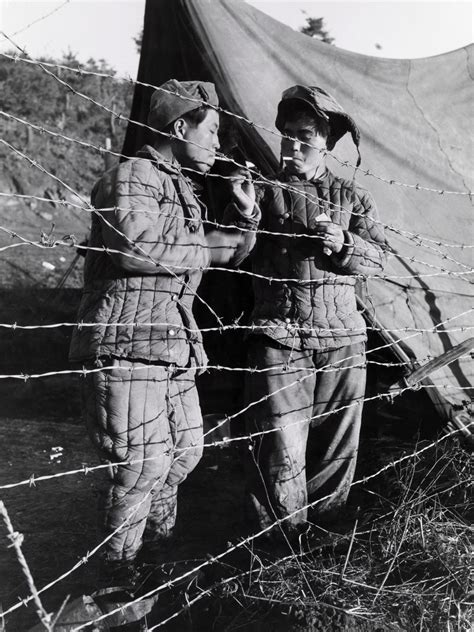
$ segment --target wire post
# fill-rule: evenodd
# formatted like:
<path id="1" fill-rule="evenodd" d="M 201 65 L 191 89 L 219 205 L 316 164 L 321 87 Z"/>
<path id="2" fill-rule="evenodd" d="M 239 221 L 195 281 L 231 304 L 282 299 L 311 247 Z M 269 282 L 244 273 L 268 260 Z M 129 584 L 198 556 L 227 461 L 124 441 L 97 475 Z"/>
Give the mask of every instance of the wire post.
<path id="1" fill-rule="evenodd" d="M 30 570 L 21 548 L 24 537 L 21 533 L 15 531 L 8 514 L 5 504 L 0 499 L 0 513 L 6 526 L 11 543 L 10 547 L 14 548 L 19 562 L 25 576 L 33 599 L 36 607 L 36 611 L 41 622 L 48 632 L 54 632 L 51 614 L 47 613 L 42 604 Z"/>

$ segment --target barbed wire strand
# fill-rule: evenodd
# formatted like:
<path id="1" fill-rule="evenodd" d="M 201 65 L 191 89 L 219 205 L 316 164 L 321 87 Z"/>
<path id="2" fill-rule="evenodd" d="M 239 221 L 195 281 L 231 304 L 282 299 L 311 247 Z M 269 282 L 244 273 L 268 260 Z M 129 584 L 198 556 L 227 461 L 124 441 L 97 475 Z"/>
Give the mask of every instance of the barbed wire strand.
<path id="1" fill-rule="evenodd" d="M 382 222 L 383 221 L 374 219 L 374 224 L 380 221 L 381 225 L 389 230 L 414 241 L 415 245 L 424 245 L 425 241 L 441 247 L 466 249 L 470 249 L 474 248 L 474 244 L 470 244 L 450 242 L 443 242 L 418 233 L 414 233 Z M 22 194 L 14 192 L 0 192 L 0 197 L 6 197 L 27 200 L 33 200 L 65 207 L 69 207 L 84 211 L 90 211 L 90 209 L 65 199 Z M 146 209 L 134 209 L 129 212 L 138 213 L 152 213 L 155 211 L 150 211 Z M 101 212 L 120 210 L 120 207 L 100 208 Z M 216 174 L 211 174 L 207 173 L 205 177 L 210 177 L 228 179 L 232 179 Z M 217 223 L 210 220 L 202 220 L 212 225 Z M 308 234 L 303 236 L 314 238 L 315 235 Z M 270 181 L 276 185 L 279 185 L 278 181 Z M 444 254 L 442 251 L 434 250 L 440 254 Z M 239 230 L 246 231 L 241 226 Z M 284 235 L 293 236 L 293 234 L 286 234 Z"/>
<path id="2" fill-rule="evenodd" d="M 103 246 L 99 247 L 78 244 L 75 235 L 69 235 L 62 239 L 52 239 L 50 235 L 42 234 L 42 241 L 36 242 L 23 237 L 14 231 L 0 227 L 0 231 L 10 233 L 13 238 L 18 237 L 22 242 L 0 247 L 0 252 L 2 252 L 22 246 L 31 246 L 50 250 L 60 247 L 74 248 L 78 250 L 98 252 L 108 254 L 117 254 L 144 263 L 151 263 L 150 260 L 135 254 Z M 216 265 L 194 267 L 166 264 L 169 269 L 180 271 L 194 271 L 202 273 L 211 271 L 218 272 L 227 272 L 231 274 L 241 275 L 274 283 L 293 283 L 299 285 L 314 284 L 314 283 L 331 285 L 339 282 L 337 277 L 326 277 L 307 279 L 303 279 L 295 277 L 278 277 L 268 276 L 240 268 L 229 268 Z M 345 279 L 351 278 L 365 280 L 373 279 L 378 281 L 421 280 L 427 278 L 450 276 L 457 278 L 469 284 L 473 284 L 467 277 L 474 273 L 474 268 L 463 271 L 453 271 L 437 266 L 428 266 L 437 270 L 439 272 L 427 273 L 415 273 L 407 275 L 373 274 L 374 275 L 360 273 L 344 274 Z M 421 289 L 418 287 L 413 287 L 410 289 Z M 165 264 L 155 264 L 159 267 Z M 412 263 L 414 258 L 409 258 Z"/>
<path id="3" fill-rule="evenodd" d="M 231 418 L 236 417 L 258 403 L 267 399 L 273 395 L 295 385 L 296 383 L 300 383 L 312 374 L 308 374 L 308 376 L 304 376 L 300 378 L 295 382 L 285 386 L 279 389 L 273 393 L 267 396 L 261 398 L 255 402 L 253 402 L 243 409 L 237 413 L 231 416 L 227 416 L 220 422 L 214 427 L 204 434 L 203 437 L 214 432 L 225 423 L 229 421 Z M 57 580 L 49 584 L 44 589 L 48 589 L 61 580 L 76 570 L 82 563 L 78 563 L 71 570 L 64 574 Z M 89 553 L 83 560 L 82 564 L 83 563 L 87 562 L 90 557 L 93 553 Z M 185 453 L 187 449 L 191 449 L 195 447 L 192 443 L 188 448 L 183 450 L 181 454 Z M 394 343 L 390 343 L 381 346 L 380 348 L 385 348 L 389 347 Z M 101 548 L 102 544 L 100 544 L 94 549 L 94 553 Z M 17 605 L 12 608 L 14 609 L 22 605 L 26 602 L 24 601 Z M 407 337 L 410 338 L 419 335 L 418 332 Z M 357 401 L 352 405 L 359 405 Z M 12 611 L 11 609 L 4 614 L 6 614 Z M 404 388 L 396 394 L 400 394 Z M 338 363 L 342 361 L 337 361 L 334 365 Z M 410 386 L 409 388 L 410 390 L 414 387 Z M 317 368 L 314 372 L 318 372 Z M 222 443 L 226 443 L 225 439 Z M 134 507 L 135 511 L 138 509 Z M 176 457 L 180 459 L 180 456 Z M 138 503 L 139 506 L 142 503 Z M 155 487 L 153 485 L 152 489 Z"/>
<path id="4" fill-rule="evenodd" d="M 46 235 L 43 231 L 40 242 L 34 241 L 24 237 L 14 230 L 0 226 L 0 231 L 8 234 L 13 238 L 19 238 L 23 244 L 44 249 L 51 249 L 64 246 L 69 248 L 73 247 L 79 250 L 101 252 L 108 254 L 116 254 L 145 263 L 153 263 L 157 268 L 165 266 L 172 276 L 176 276 L 171 270 L 186 271 L 194 271 L 202 273 L 209 271 L 221 271 L 253 277 L 274 283 L 293 283 L 301 285 L 318 283 L 333 284 L 338 282 L 338 277 L 323 277 L 319 279 L 310 279 L 275 277 L 263 275 L 252 271 L 239 268 L 231 268 L 214 265 L 193 267 L 159 263 L 149 256 L 145 257 L 132 253 L 103 246 L 97 247 L 77 243 L 77 238 L 73 235 L 68 235 L 62 239 L 53 239 L 52 235 Z M 359 273 L 344 274 L 344 278 L 354 278 L 364 280 L 372 279 L 383 280 L 398 280 L 409 279 L 418 280 L 441 276 L 449 276 L 458 277 L 469 284 L 473 283 L 468 279 L 463 278 L 474 273 L 474 267 L 463 271 L 454 271 L 418 260 L 414 257 L 406 257 L 397 254 L 398 259 L 405 259 L 413 263 L 417 263 L 439 271 L 434 273 L 415 273 L 408 275 L 392 275 L 377 273 L 372 275 Z M 141 250 L 140 246 L 116 229 L 113 229 L 135 248 Z M 16 243 L 0 247 L 0 252 L 19 247 Z M 213 314 L 218 322 L 222 322 L 217 315 Z M 196 294 L 201 303 L 204 299 Z M 222 225 L 226 228 L 235 228 L 232 226 Z M 213 308 L 206 304 L 211 313 Z M 112 227 L 110 223 L 105 220 L 106 224 Z M 94 209 L 95 214 L 100 212 Z M 180 280 L 181 284 L 186 282 Z"/>
<path id="5" fill-rule="evenodd" d="M 46 133 L 54 137 L 73 142 L 85 147 L 91 148 L 102 154 L 106 154 L 121 158 L 128 158 L 124 155 L 102 147 L 52 131 L 0 110 L 0 115 L 21 123 L 41 133 Z M 422 245 L 426 248 L 432 250 L 444 259 L 452 261 L 458 265 L 467 266 L 451 257 L 444 252 L 425 243 L 422 235 L 413 233 L 390 225 L 377 218 L 371 218 L 372 222 L 414 242 L 416 246 Z M 286 183 L 266 178 L 257 171 L 250 169 L 249 171 L 259 177 L 252 182 L 259 184 L 272 185 L 294 193 L 303 198 L 317 203 L 321 199 L 316 195 L 299 189 Z M 306 234 L 293 234 L 251 229 L 239 228 L 243 232 L 258 232 L 271 235 L 282 235 L 286 237 L 321 239 L 318 235 Z M 325 204 L 335 210 L 355 216 L 360 216 L 356 212 L 328 200 L 324 200 Z M 133 212 L 150 212 L 146 209 L 122 209 L 115 207 L 108 209 L 100 209 L 101 212 L 107 211 L 126 210 Z M 235 176 L 224 176 L 217 174 L 206 174 L 206 177 L 217 178 L 222 180 L 233 181 Z M 244 165 L 217 152 L 217 155 L 229 162 L 233 163 L 236 167 L 246 169 Z M 188 172 L 202 176 L 201 172 L 188 167 L 180 167 L 181 172 Z M 229 226 L 203 219 L 203 223 L 213 224 L 219 227 L 227 228 Z M 187 140 L 185 141 L 204 150 L 204 147 L 194 142 Z M 153 130 L 157 133 L 172 138 L 172 134 Z M 78 207 L 84 210 L 92 211 L 89 204 L 88 208 Z M 165 215 L 174 216 L 160 211 L 156 212 Z M 412 257 L 407 259 L 412 262 L 417 261 Z M 397 253 L 398 258 L 404 258 L 401 254 Z"/>
<path id="6" fill-rule="evenodd" d="M 93 101 L 91 98 L 75 90 L 56 75 L 47 71 L 47 67 L 64 69 L 82 75 L 91 75 L 118 80 L 116 76 L 90 71 L 83 69 L 77 69 L 66 65 L 54 64 L 48 62 L 32 59 L 25 50 L 18 45 L 7 35 L 2 31 L 5 37 L 22 53 L 23 57 L 1 53 L 1 55 L 15 62 L 19 61 L 38 66 L 62 83 L 71 90 L 82 97 Z M 182 99 L 196 102 L 196 107 L 203 105 L 225 114 L 246 123 L 252 127 L 269 133 L 281 139 L 293 139 L 288 136 L 247 119 L 242 116 L 218 106 L 216 106 L 202 99 L 196 99 L 191 97 L 187 97 L 176 92 L 157 86 L 133 80 L 132 78 L 122 79 L 127 82 L 152 88 Z M 331 157 L 340 164 L 357 170 L 364 175 L 373 177 L 387 184 L 436 193 L 441 195 L 446 194 L 459 195 L 472 197 L 473 193 L 469 191 L 452 191 L 427 187 L 418 184 L 411 184 L 399 182 L 395 180 L 382 177 L 375 174 L 370 170 L 364 170 L 348 161 L 344 161 L 331 154 Z M 119 119 L 123 118 L 121 114 L 107 110 Z M 128 121 L 134 124 L 141 125 L 139 122 L 128 119 Z M 303 141 L 303 145 L 308 144 Z"/>
<path id="7" fill-rule="evenodd" d="M 296 385 L 296 383 L 300 383 L 315 372 L 328 370 L 323 368 L 312 372 L 308 372 L 308 375 L 303 377 L 279 390 L 261 398 L 255 402 L 253 402 L 238 412 L 230 416 L 226 416 L 213 428 L 208 432 L 214 432 L 224 424 L 234 418 L 243 414 L 253 406 L 269 398 L 282 390 Z M 398 342 L 420 335 L 420 332 L 414 332 L 411 335 L 397 341 L 393 341 L 375 348 L 367 352 L 367 355 L 390 347 Z M 88 373 L 99 372 L 105 369 L 102 366 L 101 368 L 93 369 L 70 370 L 63 372 L 49 372 L 54 375 L 74 372 L 75 373 L 84 375 Z M 446 323 L 473 311 L 472 309 L 464 313 L 448 319 L 436 327 L 443 327 Z M 22 374 L 18 377 L 25 380 L 31 378 L 28 375 Z M 24 481 L 20 484 L 31 484 L 31 477 L 28 481 Z M 333 368 L 342 361 L 337 361 L 330 367 Z M 450 386 L 448 385 L 432 386 L 436 388 Z M 229 439 L 225 439 L 221 442 L 224 444 L 229 442 Z M 356 359 L 358 356 L 353 356 L 347 359 Z M 140 367 L 135 367 L 135 370 L 140 370 Z M 88 467 L 86 471 L 92 471 Z M 112 369 L 116 367 L 105 367 Z M 188 448 L 196 447 L 192 445 Z M 410 389 L 414 388 L 412 385 Z"/>
<path id="8" fill-rule="evenodd" d="M 115 611 L 108 612 L 106 616 L 110 616 L 123 609 L 155 594 L 181 581 L 202 568 L 218 561 L 235 550 L 250 543 L 276 526 L 276 522 L 266 528 L 247 538 L 218 555 L 213 557 L 202 564 L 185 573 L 179 577 L 169 581 L 158 588 L 127 604 L 122 606 Z M 438 445 L 447 439 L 459 433 L 460 429 L 454 429 L 422 449 L 391 462 L 383 467 L 373 474 L 354 481 L 350 487 L 360 484 L 364 484 L 391 468 L 396 466 L 409 459 L 418 457 L 422 453 Z M 67 577 L 84 564 L 100 549 L 103 544 L 101 541 L 94 549 L 89 552 L 70 569 L 61 575 L 60 577 L 38 590 L 38 594 L 42 594 Z M 4 617 L 10 614 L 19 608 L 27 605 L 34 597 L 29 596 L 12 606 L 3 613 Z M 301 511 L 306 510 L 331 497 L 331 493 L 326 497 L 320 498 L 281 520 L 278 522 L 283 522 L 288 518 L 292 517 Z M 98 623 L 99 619 L 84 624 Z M 83 627 L 75 628 L 73 632 L 78 632 Z M 115 532 L 106 539 L 108 540 Z M 134 514 L 136 509 L 132 508 Z"/>
<path id="9" fill-rule="evenodd" d="M 256 573 L 261 573 L 270 569 L 278 566 L 282 567 L 288 561 L 303 557 L 306 553 L 303 550 L 280 558 L 276 561 L 273 561 L 266 565 L 258 558 L 259 564 L 258 568 L 251 568 L 236 575 L 222 579 L 216 584 L 206 589 L 201 589 L 201 592 L 192 599 L 187 598 L 184 606 L 170 615 L 165 619 L 154 625 L 148 628 L 147 632 L 153 632 L 175 619 L 193 606 L 207 596 L 215 593 L 217 588 L 222 590 L 226 585 L 239 582 L 238 580 L 248 577 Z M 317 603 L 322 606 L 354 616 L 364 616 L 353 608 L 349 609 L 335 606 L 321 600 L 321 596 L 318 596 Z M 341 573 L 331 572 L 343 582 L 374 590 L 375 588 L 346 577 L 341 577 Z M 383 592 L 390 593 L 396 592 L 384 586 Z M 322 573 L 332 573 L 327 569 L 318 569 Z M 254 557 L 258 557 L 254 550 L 250 549 Z"/>
<path id="10" fill-rule="evenodd" d="M 47 244 L 45 240 L 37 242 L 23 237 L 10 229 L 3 230 L 0 226 L 0 231 L 12 233 L 12 237 L 18 237 L 22 242 L 0 247 L 0 253 L 16 248 L 30 246 L 48 250 L 61 247 L 74 248 L 78 250 L 98 252 L 108 254 L 117 254 L 141 262 L 152 263 L 149 259 L 130 253 L 105 246 L 95 247 L 77 243 L 77 238 L 73 235 L 66 236 L 67 240 L 56 239 Z M 303 279 L 295 277 L 278 277 L 268 276 L 240 268 L 229 268 L 216 265 L 195 267 L 166 264 L 168 268 L 179 271 L 193 271 L 202 273 L 214 271 L 250 277 L 263 280 L 272 283 L 293 283 L 298 285 L 313 284 L 317 283 L 330 285 L 338 282 L 337 278 L 329 278 L 325 277 L 308 279 Z M 463 271 L 453 271 L 430 265 L 439 272 L 427 273 L 414 273 L 409 275 L 371 274 L 356 273 L 343 275 L 345 279 L 354 279 L 396 282 L 402 280 L 420 280 L 430 278 L 449 276 L 456 278 L 470 285 L 474 282 L 465 277 L 474 273 L 474 268 Z M 435 290 L 439 292 L 451 293 L 462 296 L 471 296 L 464 293 L 446 290 Z M 405 289 L 427 290 L 425 288 L 412 286 L 400 286 Z M 165 264 L 155 264 L 159 267 Z"/>
<path id="11" fill-rule="evenodd" d="M 120 370 L 131 373 L 145 369 L 149 366 L 145 365 L 142 367 L 138 366 L 130 367 L 114 367 L 114 366 L 89 369 L 84 367 L 80 369 L 69 369 L 32 374 L 22 373 L 0 374 L 0 379 L 17 379 L 26 382 L 31 379 L 38 379 L 62 375 L 78 375 L 85 377 L 86 375 L 98 372 L 112 370 Z M 214 368 L 219 370 L 236 371 L 245 371 L 246 369 L 231 367 L 224 367 L 217 364 Z M 443 332 L 451 333 L 457 331 L 466 331 L 474 328 L 474 326 L 469 327 L 463 327 L 459 329 L 446 330 Z M 440 385 L 439 388 L 455 388 L 459 390 L 468 389 L 472 387 L 465 387 L 446 385 Z M 211 368 L 207 365 L 203 365 L 199 367 L 191 367 L 193 371 L 204 370 Z M 258 371 L 247 368 L 248 373 L 254 373 Z M 414 333 L 425 333 L 427 332 L 418 330 Z M 286 364 L 282 366 L 286 369 Z M 272 368 L 280 368 L 278 366 Z"/>
<path id="12" fill-rule="evenodd" d="M 69 4 L 71 0 L 64 0 L 61 4 L 51 11 L 34 20 L 11 35 L 12 38 L 24 32 L 36 24 L 46 19 L 62 9 L 65 5 Z M 4 39 L 10 39 L 6 35 L 2 32 Z M 3 53 L 0 53 L 1 54 L 7 56 Z"/>
<path id="13" fill-rule="evenodd" d="M 226 447 L 234 443 L 250 441 L 262 436 L 279 432 L 288 428 L 319 419 L 328 415 L 328 413 L 320 413 L 290 423 L 279 427 L 240 435 L 233 437 L 227 436 L 220 440 L 202 444 L 202 448 Z M 384 399 L 391 402 L 396 397 L 408 391 L 413 391 L 433 389 L 452 388 L 458 390 L 472 390 L 472 387 L 462 387 L 453 385 L 427 384 L 416 384 L 398 388 L 395 392 L 380 393 L 334 409 L 331 413 L 332 414 L 371 402 Z M 0 490 L 16 488 L 22 486 L 34 487 L 39 483 L 78 474 L 87 475 L 110 467 L 108 463 L 92 466 L 87 466 L 54 474 L 39 476 L 33 474 L 28 478 L 14 483 L 0 484 Z M 158 460 L 163 457 L 150 457 L 114 462 L 114 466 L 125 466 L 143 463 L 150 461 Z M 240 410 L 232 416 L 222 415 L 222 421 L 226 424 L 243 414 Z M 186 452 L 188 448 L 175 448 L 174 453 Z M 212 428 L 206 435 L 216 429 Z M 344 367 L 340 370 L 353 367 Z M 341 460 L 335 457 L 334 461 Z"/>
<path id="14" fill-rule="evenodd" d="M 221 589 L 228 584 L 256 573 L 260 573 L 264 570 L 268 570 L 274 566 L 278 566 L 282 567 L 287 561 L 294 559 L 295 555 L 302 557 L 308 554 L 302 547 L 298 553 L 288 555 L 270 563 L 265 566 L 259 558 L 259 567 L 255 569 L 252 567 L 247 570 L 230 577 L 222 579 L 217 583 L 207 589 L 202 589 L 200 593 L 191 600 L 187 598 L 184 606 L 169 616 L 152 627 L 148 628 L 148 632 L 152 632 L 165 625 L 189 609 L 198 602 L 207 596 L 214 593 L 217 588 Z M 342 575 L 340 571 L 336 572 L 328 569 L 319 569 L 319 572 L 337 576 L 339 580 L 352 585 L 365 588 L 376 592 L 379 588 L 355 580 Z M 449 488 L 442 490 L 446 492 L 467 483 L 468 488 L 473 485 L 472 481 L 464 480 L 456 483 Z M 409 501 L 402 501 L 402 503 L 397 509 L 397 511 L 410 505 L 419 500 L 417 499 Z M 384 585 L 380 591 L 390 594 L 397 594 L 395 590 L 388 588 Z M 357 531 L 354 537 L 371 534 L 371 530 Z M 343 612 L 357 616 L 353 609 L 347 610 L 340 608 Z M 394 509 L 383 516 L 386 518 L 394 513 Z M 436 495 L 434 494 L 425 498 L 425 502 Z M 340 539 L 347 539 L 347 535 L 341 535 Z M 249 549 L 255 557 L 256 555 L 253 549 Z M 325 605 L 319 598 L 318 603 Z M 322 529 L 319 524 L 317 528 Z"/>
<path id="15" fill-rule="evenodd" d="M 211 327 L 193 328 L 183 325 L 178 326 L 174 322 L 159 322 L 137 321 L 108 323 L 104 321 L 90 322 L 79 321 L 73 322 L 66 321 L 57 323 L 30 325 L 23 325 L 16 323 L 0 323 L 0 328 L 28 331 L 53 329 L 63 327 L 76 327 L 80 329 L 97 327 L 124 328 L 128 327 L 134 329 L 139 327 L 160 328 L 171 327 L 189 333 L 222 333 L 231 331 L 241 331 L 255 333 L 270 332 L 281 329 L 286 329 L 292 333 L 296 332 L 306 333 L 317 333 L 325 338 L 325 334 L 336 333 L 344 333 L 349 332 L 353 335 L 362 335 L 367 331 L 397 333 L 415 332 L 426 333 L 437 333 L 437 324 L 430 327 L 406 327 L 392 328 L 369 325 L 359 328 L 340 328 L 310 327 L 289 323 L 278 325 L 241 325 L 237 323 L 225 324 L 221 326 Z M 190 368 L 199 370 L 209 368 L 228 370 L 248 370 L 255 373 L 254 369 L 235 367 L 202 365 Z M 468 331 L 474 328 L 473 324 L 443 330 L 444 333 L 451 333 Z M 391 363 L 378 363 L 384 366 L 400 366 L 410 364 L 406 362 Z M 462 314 L 469 313 L 473 310 L 468 310 Z"/>
<path id="16" fill-rule="evenodd" d="M 185 279 L 181 279 L 176 273 L 171 270 L 170 266 L 164 264 L 156 261 L 137 244 L 126 235 L 120 231 L 104 217 L 99 214 L 101 219 L 107 226 L 135 248 L 144 254 L 146 261 L 166 271 L 169 275 L 173 277 L 209 310 L 211 314 L 215 317 L 217 322 L 221 323 L 221 319 L 215 312 L 213 308 L 199 295 L 197 291 L 193 290 Z M 34 166 L 58 182 L 82 200 L 81 196 L 59 178 L 47 170 L 41 165 L 3 139 L 0 139 L 0 142 L 8 146 L 16 153 L 30 162 Z M 88 208 L 90 208 L 93 213 L 98 214 L 98 211 L 87 202 L 83 200 Z M 134 256 L 129 253 L 118 251 L 113 251 L 123 255 Z M 105 248 L 104 251 L 112 252 L 112 250 Z M 172 266 L 175 268 L 178 266 Z"/>
<path id="17" fill-rule="evenodd" d="M 247 545 L 271 530 L 302 512 L 314 507 L 318 504 L 331 498 L 332 494 L 328 495 L 310 503 L 294 511 L 261 530 L 244 539 L 220 553 L 210 558 L 188 571 L 186 571 L 180 576 L 160 585 L 141 596 L 92 620 L 73 629 L 71 632 L 79 632 L 89 625 L 98 623 L 123 610 L 163 591 L 192 575 L 204 568 L 219 561 L 234 551 Z M 406 455 L 384 466 L 374 473 L 352 482 L 350 486 L 351 488 L 357 485 L 365 484 L 370 480 L 372 480 L 391 468 L 405 461 L 419 456 L 449 437 L 460 431 L 456 430 L 447 434 L 442 438 L 437 440 L 426 446 L 408 455 Z"/>

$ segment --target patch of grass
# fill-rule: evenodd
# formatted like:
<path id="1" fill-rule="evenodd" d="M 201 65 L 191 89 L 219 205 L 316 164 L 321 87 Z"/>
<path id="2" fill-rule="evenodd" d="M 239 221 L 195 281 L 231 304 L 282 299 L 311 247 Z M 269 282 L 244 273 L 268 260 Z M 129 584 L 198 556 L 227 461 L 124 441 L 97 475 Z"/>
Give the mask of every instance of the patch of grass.
<path id="1" fill-rule="evenodd" d="M 393 631 L 460 632 L 469 630 L 472 619 L 472 596 L 469 592 L 472 532 L 471 523 L 474 505 L 469 493 L 473 478 L 472 458 L 455 442 L 450 440 L 387 471 L 377 482 L 377 488 L 370 489 L 371 508 L 360 511 L 359 518 L 343 533 L 319 531 L 320 536 L 314 536 L 314 527 L 285 553 L 268 547 L 262 551 L 256 548 L 249 552 L 250 567 L 218 580 L 203 598 L 193 631 L 200 629 L 198 620 L 215 621 L 209 630 L 264 630 L 300 632 L 328 631 Z"/>

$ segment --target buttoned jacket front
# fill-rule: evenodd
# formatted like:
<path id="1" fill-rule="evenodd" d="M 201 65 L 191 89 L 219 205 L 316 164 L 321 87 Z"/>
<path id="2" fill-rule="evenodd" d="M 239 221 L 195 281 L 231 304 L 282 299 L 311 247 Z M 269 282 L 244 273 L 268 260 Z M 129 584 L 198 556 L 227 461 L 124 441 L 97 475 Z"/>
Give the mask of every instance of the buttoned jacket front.
<path id="1" fill-rule="evenodd" d="M 355 288 L 356 281 L 382 272 L 387 245 L 374 202 L 369 192 L 351 181 L 338 177 L 328 170 L 321 179 L 306 181 L 284 173 L 273 183 L 257 191 L 257 199 L 262 215 L 258 236 L 252 255 L 253 282 L 255 305 L 251 319 L 253 332 L 267 335 L 284 345 L 302 349 L 327 350 L 366 340 L 366 323 L 357 308 Z M 323 214 L 343 229 L 344 245 L 340 253 L 328 254 L 324 252 L 321 242 L 312 232 L 318 219 Z"/>

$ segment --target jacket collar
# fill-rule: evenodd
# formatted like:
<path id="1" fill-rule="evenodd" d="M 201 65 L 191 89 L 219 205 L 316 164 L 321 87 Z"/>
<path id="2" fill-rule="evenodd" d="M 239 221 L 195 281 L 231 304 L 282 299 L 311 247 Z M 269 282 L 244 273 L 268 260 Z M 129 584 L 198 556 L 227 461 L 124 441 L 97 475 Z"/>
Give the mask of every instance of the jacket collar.
<path id="1" fill-rule="evenodd" d="M 300 179 L 297 175 L 292 174 L 288 174 L 284 171 L 279 174 L 278 179 L 282 181 L 294 183 L 311 183 L 316 184 L 323 187 L 328 187 L 331 180 L 333 176 L 327 167 L 325 171 L 320 177 L 309 180 L 304 180 Z"/>
<path id="2" fill-rule="evenodd" d="M 177 175 L 181 174 L 181 167 L 177 160 L 173 157 L 171 161 L 163 156 L 160 152 L 150 145 L 144 145 L 136 154 L 137 157 L 151 159 L 157 164 L 158 168 L 172 175 Z"/>
<path id="3" fill-rule="evenodd" d="M 196 181 L 187 174 L 183 172 L 180 163 L 173 157 L 171 161 L 165 157 L 151 145 L 145 145 L 135 154 L 139 157 L 153 160 L 159 169 L 167 173 L 172 176 L 180 176 L 186 180 L 195 194 L 200 195 L 203 191 L 203 186 Z"/>

